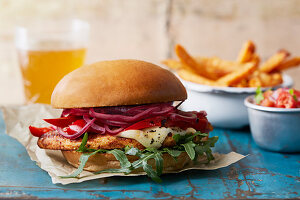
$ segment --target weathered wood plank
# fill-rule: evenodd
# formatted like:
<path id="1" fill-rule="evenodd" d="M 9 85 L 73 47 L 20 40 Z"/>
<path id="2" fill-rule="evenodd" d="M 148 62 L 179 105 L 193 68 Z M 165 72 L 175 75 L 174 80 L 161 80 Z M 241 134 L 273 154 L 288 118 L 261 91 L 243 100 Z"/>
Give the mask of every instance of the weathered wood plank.
<path id="1" fill-rule="evenodd" d="M 163 175 L 163 184 L 158 184 L 154 183 L 145 176 L 141 177 L 114 177 L 101 180 L 95 180 L 82 183 L 63 186 L 59 184 L 53 185 L 47 173 L 42 170 L 32 162 L 26 152 L 24 147 L 15 140 L 4 134 L 3 120 L 0 119 L 0 198 L 45 198 L 49 199 L 54 198 L 61 198 L 65 199 L 76 198 L 84 198 L 88 199 L 97 198 L 109 199 L 126 198 L 140 198 L 149 199 L 158 198 L 162 199 L 195 198 L 221 199 L 248 198 L 294 198 L 299 197 L 300 186 L 299 182 L 300 154 L 282 154 L 267 152 L 257 148 L 251 139 L 249 130 L 232 131 L 219 129 L 214 130 L 213 134 L 219 136 L 220 140 L 215 150 L 219 152 L 226 153 L 233 150 L 243 154 L 250 154 L 247 158 L 238 163 L 227 168 L 213 171 L 200 171 L 194 170 L 178 174 Z"/>

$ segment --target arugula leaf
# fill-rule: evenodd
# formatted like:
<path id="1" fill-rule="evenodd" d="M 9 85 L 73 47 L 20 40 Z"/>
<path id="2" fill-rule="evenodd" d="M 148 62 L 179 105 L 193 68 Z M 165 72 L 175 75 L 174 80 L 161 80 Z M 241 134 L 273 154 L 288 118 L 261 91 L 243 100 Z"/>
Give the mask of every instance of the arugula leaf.
<path id="1" fill-rule="evenodd" d="M 81 144 L 77 150 L 79 152 L 86 152 L 87 150 L 86 144 L 87 144 L 88 137 L 88 133 L 86 132 L 84 135 L 83 139 L 82 140 Z"/>
<path id="2" fill-rule="evenodd" d="M 77 169 L 78 170 L 76 170 L 71 174 L 67 176 L 59 176 L 62 178 L 74 178 L 78 177 L 78 175 L 82 172 L 84 167 L 90 156 L 95 155 L 97 153 L 103 151 L 101 150 L 102 149 L 98 150 L 92 153 L 86 153 L 82 154 L 79 160 L 80 163 Z"/>
<path id="3" fill-rule="evenodd" d="M 198 131 L 193 135 L 197 136 L 206 137 L 210 135 L 206 133 L 200 133 L 202 132 Z"/>
<path id="4" fill-rule="evenodd" d="M 186 143 L 190 141 L 193 141 L 194 138 L 198 136 L 200 137 L 200 139 L 204 137 L 206 137 L 209 135 L 206 133 L 202 133 L 199 131 L 195 132 L 194 134 L 190 133 L 184 135 L 176 134 L 178 135 L 173 135 L 173 138 L 177 144 L 181 144 Z"/>
<path id="5" fill-rule="evenodd" d="M 189 134 L 181 135 L 179 134 L 173 135 L 173 139 L 175 140 L 176 144 L 180 144 L 188 142 L 192 140 L 195 136 L 194 134 L 190 133 Z"/>
<path id="6" fill-rule="evenodd" d="M 96 172 L 94 172 L 94 174 L 109 173 L 122 173 L 129 174 L 132 170 L 128 168 L 122 168 L 118 169 L 107 169 Z"/>
<path id="7" fill-rule="evenodd" d="M 182 151 L 172 149 L 168 148 L 164 148 L 163 150 L 169 154 L 174 158 L 178 157 L 182 152 Z"/>
<path id="8" fill-rule="evenodd" d="M 87 148 L 86 146 L 88 138 L 88 134 L 86 132 L 83 138 L 80 147 L 76 150 L 83 153 L 79 160 L 80 163 L 78 169 L 74 171 L 71 175 L 66 176 L 62 176 L 62 178 L 77 178 L 82 171 L 84 167 L 90 156 L 94 155 L 97 153 L 109 153 L 113 154 L 120 163 L 121 169 L 107 169 L 96 172 L 94 174 L 107 173 L 122 173 L 127 174 L 131 173 L 135 169 L 142 168 L 153 181 L 160 182 L 162 181 L 159 177 L 163 171 L 163 153 L 167 153 L 172 156 L 174 160 L 183 152 L 187 152 L 191 160 L 197 161 L 198 155 L 206 155 L 208 162 L 214 159 L 211 148 L 214 146 L 218 139 L 218 137 L 213 137 L 209 138 L 205 141 L 194 141 L 194 137 L 200 137 L 200 139 L 209 135 L 205 133 L 197 132 L 194 134 L 179 135 L 174 135 L 173 137 L 176 142 L 175 146 L 171 148 L 156 149 L 154 148 L 147 148 L 142 151 L 134 147 L 127 146 L 123 149 L 106 150 L 102 149 L 96 150 Z M 139 159 L 131 163 L 129 161 L 126 155 L 131 155 L 140 157 Z M 156 169 L 153 169 L 151 165 L 147 164 L 149 159 L 154 159 L 155 163 Z"/>
<path id="9" fill-rule="evenodd" d="M 144 170 L 151 179 L 158 183 L 161 183 L 162 181 L 158 174 L 158 173 L 153 170 L 152 166 L 150 166 L 147 162 L 147 160 L 145 160 L 142 162 L 142 166 Z"/>
<path id="10" fill-rule="evenodd" d="M 120 163 L 121 168 L 127 168 L 131 167 L 131 163 L 129 162 L 127 157 L 124 152 L 118 149 L 113 149 L 115 150 L 111 150 L 106 153 L 108 153 L 113 154 L 115 157 Z"/>
<path id="11" fill-rule="evenodd" d="M 206 137 L 209 135 L 206 133 L 202 133 L 199 131 L 195 132 L 197 133 L 191 134 L 187 134 L 183 136 L 183 142 L 186 143 L 190 141 L 193 141 L 194 138 L 198 136 L 200 136 L 200 138 Z"/>
<path id="12" fill-rule="evenodd" d="M 133 169 L 137 169 L 141 167 L 142 167 L 142 162 L 145 161 L 146 161 L 154 157 L 153 153 L 146 153 L 141 155 L 141 159 L 137 160 L 132 163 L 132 167 Z"/>
<path id="13" fill-rule="evenodd" d="M 163 161 L 162 154 L 159 152 L 158 152 L 154 154 L 154 158 L 155 162 L 157 175 L 160 176 L 162 174 L 163 170 Z"/>
<path id="14" fill-rule="evenodd" d="M 212 153 L 212 150 L 210 148 L 206 148 L 205 153 L 207 157 L 208 162 L 209 162 L 214 159 L 214 157 Z"/>
<path id="15" fill-rule="evenodd" d="M 215 137 L 208 138 L 208 140 L 202 143 L 205 145 L 198 145 L 195 147 L 196 155 L 203 155 L 205 152 L 206 158 L 207 156 L 208 164 L 212 159 L 213 161 L 214 157 L 212 153 L 211 147 L 214 147 L 215 144 L 218 140 L 218 136 L 213 136 Z"/>
<path id="16" fill-rule="evenodd" d="M 154 153 L 158 152 L 158 149 L 154 148 L 151 148 L 149 147 L 145 149 L 144 152 L 148 152 L 146 151 L 150 152 L 153 152 Z"/>
<path id="17" fill-rule="evenodd" d="M 195 152 L 194 147 L 197 145 L 191 141 L 188 142 L 184 144 L 180 144 L 185 148 L 185 150 L 189 156 L 191 160 L 194 160 L 195 156 Z"/>
<path id="18" fill-rule="evenodd" d="M 207 138 L 209 139 L 205 142 L 210 145 L 208 146 L 210 147 L 214 147 L 216 142 L 218 141 L 219 137 L 217 136 L 213 136 L 215 137 Z"/>
<path id="19" fill-rule="evenodd" d="M 259 87 L 256 89 L 255 100 L 256 104 L 260 104 L 260 103 L 264 98 L 263 93 L 261 89 L 261 87 Z"/>
<path id="20" fill-rule="evenodd" d="M 179 143 L 181 139 L 181 135 L 179 134 L 175 134 L 177 135 L 173 135 L 173 138 L 176 143 Z"/>
<path id="21" fill-rule="evenodd" d="M 204 146 L 196 145 L 195 149 L 194 147 L 196 155 L 203 155 L 205 151 L 204 148 Z"/>

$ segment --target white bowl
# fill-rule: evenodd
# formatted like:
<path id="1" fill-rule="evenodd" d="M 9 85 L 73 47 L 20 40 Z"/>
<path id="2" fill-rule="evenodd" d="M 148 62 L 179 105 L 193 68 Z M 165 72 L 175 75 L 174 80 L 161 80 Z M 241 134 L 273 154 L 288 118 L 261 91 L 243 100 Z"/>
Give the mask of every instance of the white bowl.
<path id="1" fill-rule="evenodd" d="M 246 107 L 248 108 L 248 114 L 250 122 L 250 127 L 253 139 L 258 146 L 265 149 L 278 152 L 290 152 L 288 153 L 300 152 L 300 133 L 300 108 L 281 108 L 267 107 L 256 105 L 254 99 L 253 95 L 246 98 L 244 102 Z"/>
<path id="2" fill-rule="evenodd" d="M 180 79 L 186 88 L 188 95 L 188 99 L 182 104 L 181 109 L 185 111 L 189 111 L 194 110 L 198 111 L 201 110 L 205 110 L 208 114 L 208 119 L 212 124 L 213 126 L 225 128 L 240 128 L 245 126 L 249 124 L 248 116 L 246 107 L 244 105 L 244 100 L 247 96 L 255 94 L 256 88 L 249 88 L 227 87 L 218 87 L 203 85 L 187 81 Z M 293 87 L 293 81 L 291 77 L 287 75 L 283 75 L 283 83 L 273 88 L 284 87 Z M 270 87 L 261 89 L 264 91 L 270 88 Z"/>

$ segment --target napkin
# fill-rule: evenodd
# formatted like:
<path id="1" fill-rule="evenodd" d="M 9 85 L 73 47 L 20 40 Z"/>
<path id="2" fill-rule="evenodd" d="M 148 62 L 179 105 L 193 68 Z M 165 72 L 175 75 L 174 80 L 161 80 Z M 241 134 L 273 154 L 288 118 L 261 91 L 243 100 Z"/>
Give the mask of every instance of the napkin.
<path id="1" fill-rule="evenodd" d="M 89 180 L 102 178 L 116 176 L 135 176 L 146 175 L 146 172 L 133 173 L 126 175 L 122 173 L 106 173 L 94 175 L 93 172 L 83 171 L 78 178 L 62 178 L 59 176 L 65 176 L 70 174 L 76 169 L 66 161 L 61 152 L 62 151 L 40 149 L 37 145 L 38 138 L 31 135 L 28 129 L 29 125 L 40 127 L 49 125 L 41 119 L 48 118 L 58 118 L 63 110 L 50 108 L 52 106 L 41 104 L 29 104 L 31 105 L 0 107 L 3 113 L 3 117 L 6 125 L 6 134 L 18 140 L 26 149 L 31 159 L 42 169 L 48 172 L 54 185 L 58 183 L 63 184 L 77 183 Z M 246 156 L 233 152 L 226 154 L 214 153 L 215 160 L 211 161 L 209 164 L 199 163 L 196 164 L 192 162 L 179 171 L 173 171 L 167 173 L 178 173 L 184 171 L 193 169 L 204 170 L 213 170 L 229 166 L 245 157 Z"/>

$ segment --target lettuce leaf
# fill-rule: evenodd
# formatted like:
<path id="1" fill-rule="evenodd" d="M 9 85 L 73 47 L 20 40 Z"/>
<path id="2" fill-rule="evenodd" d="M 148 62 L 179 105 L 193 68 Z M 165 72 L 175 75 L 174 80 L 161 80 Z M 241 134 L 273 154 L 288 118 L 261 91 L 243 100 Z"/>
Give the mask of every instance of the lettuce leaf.
<path id="1" fill-rule="evenodd" d="M 142 168 L 152 180 L 159 183 L 163 180 L 159 177 L 163 171 L 163 159 L 162 155 L 167 152 L 175 161 L 181 153 L 186 152 L 190 158 L 192 160 L 196 161 L 199 155 L 206 155 L 208 163 L 209 162 L 214 159 L 211 148 L 214 146 L 218 139 L 217 136 L 209 138 L 205 141 L 200 140 L 209 135 L 205 133 L 197 132 L 192 134 L 180 135 L 178 134 L 173 136 L 173 138 L 176 142 L 175 146 L 171 148 L 161 148 L 163 149 L 147 148 L 142 151 L 134 147 L 127 146 L 123 149 L 119 149 L 109 150 L 102 149 L 96 150 L 87 148 L 86 146 L 88 138 L 88 133 L 85 133 L 80 146 L 77 151 L 83 153 L 81 156 L 79 161 L 80 163 L 79 167 L 71 174 L 67 176 L 62 176 L 62 178 L 75 178 L 79 176 L 83 169 L 90 156 L 94 155 L 97 153 L 108 153 L 113 154 L 120 163 L 121 168 L 117 169 L 109 169 L 98 171 L 93 174 L 108 173 L 121 173 L 128 174 L 137 169 Z M 126 155 L 138 156 L 139 159 L 131 163 L 128 159 Z M 147 164 L 150 159 L 154 159 L 155 163 L 155 170 L 151 165 Z"/>

